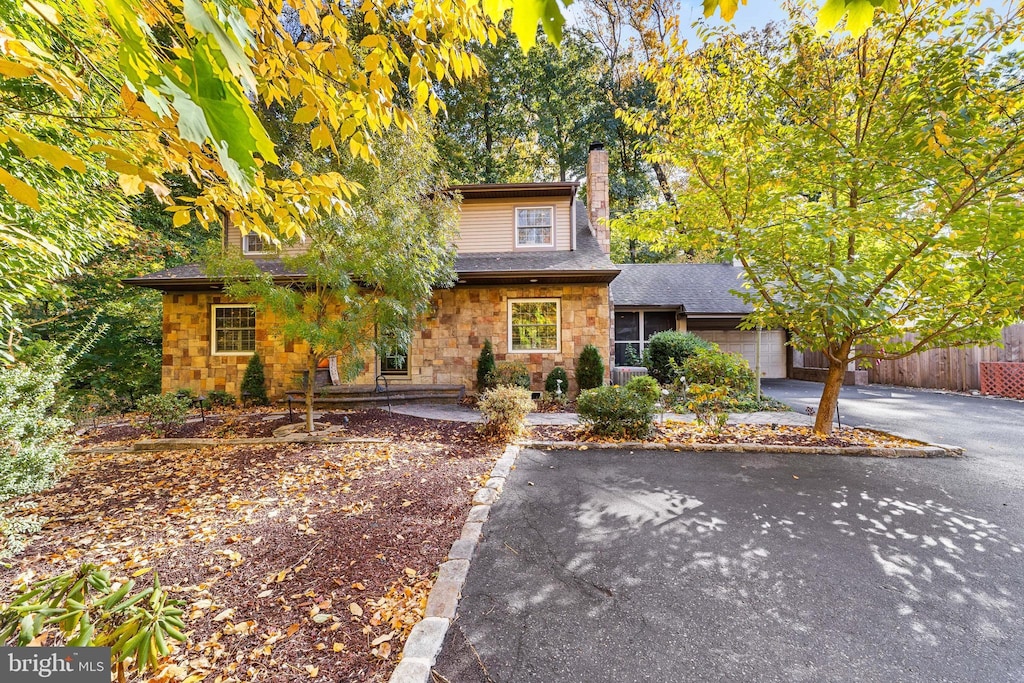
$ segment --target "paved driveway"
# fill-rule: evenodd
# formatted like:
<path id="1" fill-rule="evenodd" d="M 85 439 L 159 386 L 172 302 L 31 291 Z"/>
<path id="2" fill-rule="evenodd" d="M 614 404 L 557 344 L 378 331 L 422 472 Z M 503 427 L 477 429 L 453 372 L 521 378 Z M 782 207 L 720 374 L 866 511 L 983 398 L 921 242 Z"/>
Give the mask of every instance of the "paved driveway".
<path id="1" fill-rule="evenodd" d="M 502 681 L 1024 681 L 1024 532 L 1021 467 L 1007 443 L 989 453 L 958 460 L 891 460 L 754 454 L 710 455 L 594 451 L 558 452 L 524 451 L 485 529 L 485 538 L 474 559 L 457 619 L 435 670 L 451 682 Z M 1016 426 L 1024 425 L 1024 405 L 1016 405 Z M 985 429 L 949 426 L 956 434 Z"/>

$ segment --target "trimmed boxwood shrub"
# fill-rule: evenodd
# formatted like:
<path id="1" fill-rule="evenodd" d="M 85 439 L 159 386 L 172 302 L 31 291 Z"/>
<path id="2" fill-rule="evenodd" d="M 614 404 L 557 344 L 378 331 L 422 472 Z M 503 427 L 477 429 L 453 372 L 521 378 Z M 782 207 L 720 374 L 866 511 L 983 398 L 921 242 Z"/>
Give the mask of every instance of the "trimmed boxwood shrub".
<path id="1" fill-rule="evenodd" d="M 576 371 L 576 380 L 581 391 L 598 387 L 603 384 L 604 376 L 604 365 L 599 350 L 592 344 L 588 344 L 583 349 L 577 362 Z"/>
<path id="2" fill-rule="evenodd" d="M 659 389 L 651 387 L 652 378 L 635 378 L 628 383 L 626 387 L 614 386 L 603 386 L 583 391 L 578 398 L 577 409 L 580 420 L 595 435 L 615 438 L 638 439 L 646 437 L 650 433 L 653 423 L 654 406 Z M 636 380 L 647 380 L 640 383 Z"/>
<path id="3" fill-rule="evenodd" d="M 563 395 L 567 395 L 569 390 L 568 376 L 564 368 L 559 367 L 555 367 L 548 375 L 545 381 L 545 391 L 550 394 L 555 394 L 559 386 L 557 380 L 561 380 L 561 391 Z"/>
<path id="4" fill-rule="evenodd" d="M 674 331 L 664 331 L 651 336 L 644 353 L 644 363 L 652 377 L 662 384 L 671 384 L 676 378 L 671 361 L 681 368 L 687 359 L 700 349 L 711 350 L 715 345 L 691 333 Z"/>

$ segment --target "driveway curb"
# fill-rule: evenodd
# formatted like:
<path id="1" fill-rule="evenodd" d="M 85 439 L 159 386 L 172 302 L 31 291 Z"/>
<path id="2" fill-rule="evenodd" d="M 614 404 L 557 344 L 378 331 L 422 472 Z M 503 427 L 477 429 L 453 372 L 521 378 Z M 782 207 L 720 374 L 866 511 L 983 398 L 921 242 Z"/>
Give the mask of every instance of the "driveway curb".
<path id="1" fill-rule="evenodd" d="M 96 447 L 74 448 L 69 450 L 69 454 L 103 453 L 154 452 L 208 448 L 237 445 L 274 445 L 297 444 L 377 444 L 390 443 L 391 440 L 359 437 L 345 437 L 326 435 L 321 436 L 304 434 L 297 434 L 283 437 L 217 438 L 208 437 L 192 438 L 140 439 L 129 446 L 115 447 Z"/>
<path id="2" fill-rule="evenodd" d="M 447 561 L 440 565 L 437 578 L 428 596 L 424 619 L 414 626 L 404 646 L 401 660 L 389 679 L 390 683 L 430 683 L 431 671 L 444 642 L 449 627 L 454 619 L 472 558 L 482 536 L 482 528 L 489 515 L 491 506 L 497 499 L 521 449 L 520 445 L 509 444 L 494 466 L 485 485 L 479 489 L 473 497 L 472 508 L 462 529 L 460 537 L 452 544 Z"/>
<path id="3" fill-rule="evenodd" d="M 723 453 L 748 452 L 775 453 L 789 453 L 811 455 L 832 455 L 866 457 L 899 458 L 921 458 L 958 457 L 964 455 L 964 448 L 940 444 L 927 444 L 917 447 L 903 447 L 893 448 L 873 447 L 795 446 L 748 443 L 722 444 L 670 442 L 641 442 L 637 441 L 621 442 L 531 441 L 517 441 L 518 446 L 526 448 L 540 448 L 554 450 L 599 450 L 608 449 L 621 450 L 625 449 L 655 451 L 681 451 Z"/>

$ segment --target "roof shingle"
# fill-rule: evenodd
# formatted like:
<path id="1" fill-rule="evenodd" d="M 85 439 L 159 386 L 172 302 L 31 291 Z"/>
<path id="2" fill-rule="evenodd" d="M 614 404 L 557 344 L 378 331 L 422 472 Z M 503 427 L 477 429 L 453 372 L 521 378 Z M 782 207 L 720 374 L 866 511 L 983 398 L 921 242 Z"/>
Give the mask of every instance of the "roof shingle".
<path id="1" fill-rule="evenodd" d="M 743 268 L 735 266 L 722 264 L 688 264 L 621 264 L 617 266 L 622 272 L 611 282 L 611 294 L 614 307 L 682 307 L 688 315 L 707 314 L 726 314 L 743 315 L 751 312 L 752 308 L 730 291 L 741 289 L 743 282 Z"/>

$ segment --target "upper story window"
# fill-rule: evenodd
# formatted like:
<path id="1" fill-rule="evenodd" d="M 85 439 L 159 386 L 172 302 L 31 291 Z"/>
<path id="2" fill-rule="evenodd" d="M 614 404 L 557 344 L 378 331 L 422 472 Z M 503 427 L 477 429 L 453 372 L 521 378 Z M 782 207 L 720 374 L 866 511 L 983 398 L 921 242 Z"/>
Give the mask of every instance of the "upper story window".
<path id="1" fill-rule="evenodd" d="M 267 253 L 271 250 L 268 243 L 257 233 L 251 232 L 244 235 L 242 239 L 243 254 L 262 254 Z"/>
<path id="2" fill-rule="evenodd" d="M 553 207 L 516 207 L 516 248 L 543 247 L 554 247 L 554 211 Z"/>
<path id="3" fill-rule="evenodd" d="M 213 305 L 212 326 L 213 354 L 232 354 L 241 355 L 254 353 L 256 344 L 256 312 L 254 306 L 243 304 Z"/>

